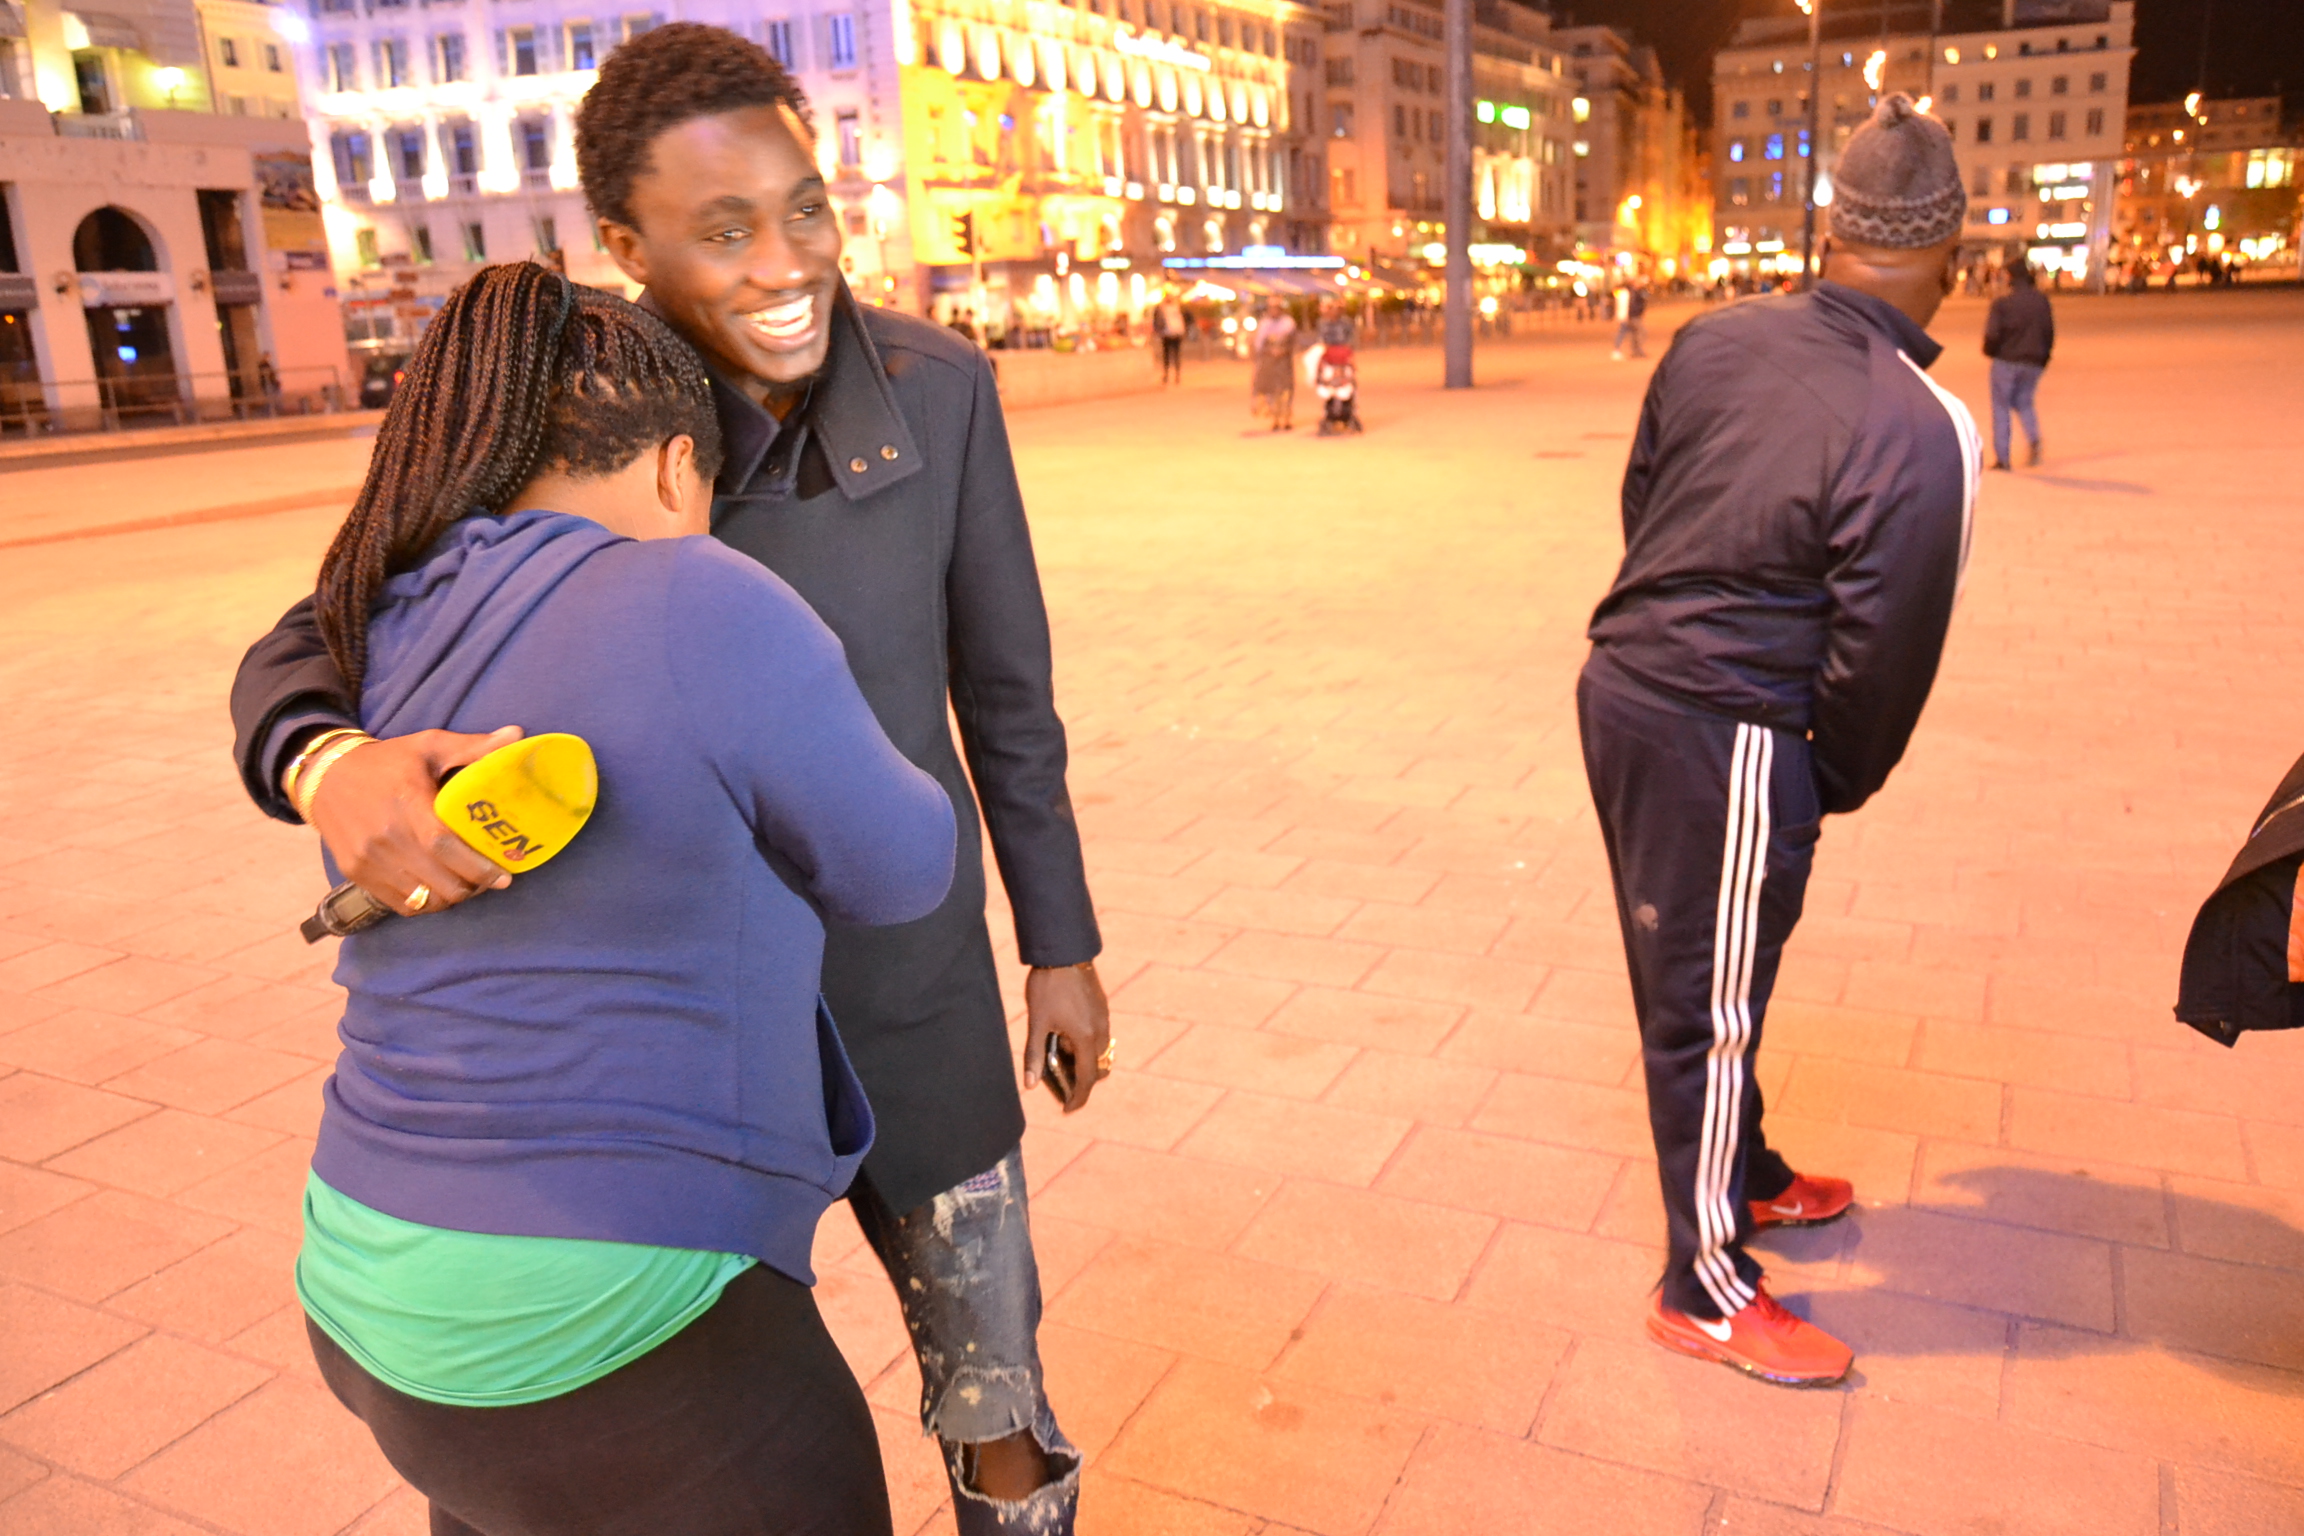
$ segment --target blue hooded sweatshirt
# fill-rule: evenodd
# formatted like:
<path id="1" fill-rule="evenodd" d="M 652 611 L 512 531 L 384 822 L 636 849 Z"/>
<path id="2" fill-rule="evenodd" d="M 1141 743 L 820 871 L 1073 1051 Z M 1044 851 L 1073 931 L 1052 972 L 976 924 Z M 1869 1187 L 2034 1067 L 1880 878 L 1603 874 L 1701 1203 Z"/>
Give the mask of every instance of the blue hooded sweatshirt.
<path id="1" fill-rule="evenodd" d="M 707 537 L 635 542 L 571 515 L 534 511 L 457 522 L 418 566 L 387 583 L 372 621 L 361 719 L 376 735 L 517 725 L 583 736 L 599 760 L 600 798 L 588 826 L 548 865 L 439 914 L 384 922 L 343 942 L 335 977 L 350 993 L 312 1167 L 337 1192 L 406 1221 L 472 1232 L 602 1240 L 749 1255 L 805 1284 L 813 1231 L 825 1207 L 843 1192 L 872 1140 L 871 1113 L 818 993 L 824 916 L 862 925 L 908 922 L 937 908 L 954 869 L 955 819 L 945 792 L 890 745 L 854 683 L 840 643 L 785 582 Z"/>

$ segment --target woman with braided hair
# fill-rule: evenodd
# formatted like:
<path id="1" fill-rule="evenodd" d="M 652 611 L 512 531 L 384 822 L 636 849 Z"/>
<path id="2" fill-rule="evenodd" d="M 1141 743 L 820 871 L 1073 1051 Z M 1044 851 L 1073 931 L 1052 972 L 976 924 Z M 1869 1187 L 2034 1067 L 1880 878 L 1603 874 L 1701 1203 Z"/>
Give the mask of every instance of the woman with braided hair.
<path id="1" fill-rule="evenodd" d="M 947 795 L 891 747 L 857 689 L 838 641 L 778 577 L 704 536 L 720 441 L 709 378 L 694 353 L 653 315 L 528 263 L 487 269 L 450 298 L 424 337 L 379 435 L 366 483 L 319 573 L 316 620 L 371 734 L 470 729 L 481 720 L 581 735 L 599 761 L 597 810 L 551 866 L 446 911 L 394 892 L 413 913 L 346 938 L 336 971 L 349 996 L 307 1189 L 297 1284 L 323 1377 L 430 1505 L 435 1536 L 796 1533 L 885 1536 L 890 1512 L 869 1409 L 813 1304 L 809 1255 L 818 1217 L 848 1184 L 872 1138 L 872 1117 L 819 993 L 824 921 L 903 923 L 935 909 L 949 885 L 956 837 Z"/>

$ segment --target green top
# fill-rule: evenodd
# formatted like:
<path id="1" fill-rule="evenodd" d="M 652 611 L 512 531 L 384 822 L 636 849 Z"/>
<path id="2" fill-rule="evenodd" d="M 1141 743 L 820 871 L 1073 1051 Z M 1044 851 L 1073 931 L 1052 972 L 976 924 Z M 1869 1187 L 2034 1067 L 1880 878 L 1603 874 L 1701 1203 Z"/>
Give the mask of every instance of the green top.
<path id="1" fill-rule="evenodd" d="M 756 1261 L 747 1256 L 601 1241 L 474 1233 L 426 1226 L 387 1215 L 340 1194 L 314 1174 L 308 1176 L 304 1206 L 305 1238 L 295 1267 L 298 1298 L 314 1322 L 374 1377 L 411 1396 L 450 1405 L 494 1408 L 544 1400 L 580 1388 L 655 1349 L 709 1308 L 726 1285 Z"/>

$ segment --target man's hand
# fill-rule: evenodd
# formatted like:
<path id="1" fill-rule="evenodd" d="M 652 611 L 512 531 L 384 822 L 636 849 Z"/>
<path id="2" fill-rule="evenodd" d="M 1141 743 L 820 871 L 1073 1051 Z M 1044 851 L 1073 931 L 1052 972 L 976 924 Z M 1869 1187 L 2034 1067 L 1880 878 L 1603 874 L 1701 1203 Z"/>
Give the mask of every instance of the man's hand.
<path id="1" fill-rule="evenodd" d="M 308 817 L 344 876 L 405 916 L 414 915 L 406 899 L 421 884 L 431 892 L 423 912 L 438 912 L 482 890 L 508 887 L 512 877 L 455 837 L 437 817 L 432 804 L 444 775 L 522 737 L 516 725 L 483 736 L 434 730 L 362 744 L 333 763 L 321 780 Z"/>
<path id="2" fill-rule="evenodd" d="M 1027 1090 L 1038 1085 L 1048 1037 L 1055 1033 L 1069 1045 L 1075 1065 L 1075 1083 L 1063 1107 L 1067 1115 L 1084 1107 L 1095 1085 L 1111 1069 L 1103 1061 L 1111 1042 L 1108 1001 L 1092 966 L 1031 969 L 1025 988 L 1028 1030 L 1024 1056 L 1024 1080 Z"/>

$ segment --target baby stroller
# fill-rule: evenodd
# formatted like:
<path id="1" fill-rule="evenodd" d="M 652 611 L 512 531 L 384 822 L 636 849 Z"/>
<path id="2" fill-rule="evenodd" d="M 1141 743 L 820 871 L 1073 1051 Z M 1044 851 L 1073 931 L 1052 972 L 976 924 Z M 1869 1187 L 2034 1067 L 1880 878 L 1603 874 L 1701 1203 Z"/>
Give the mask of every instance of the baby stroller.
<path id="1" fill-rule="evenodd" d="M 1323 413 L 1319 428 L 1320 436 L 1360 432 L 1364 429 L 1356 413 L 1357 379 L 1353 349 L 1344 345 L 1329 345 L 1323 349 L 1315 373 L 1314 385 L 1317 396 L 1323 403 Z"/>

